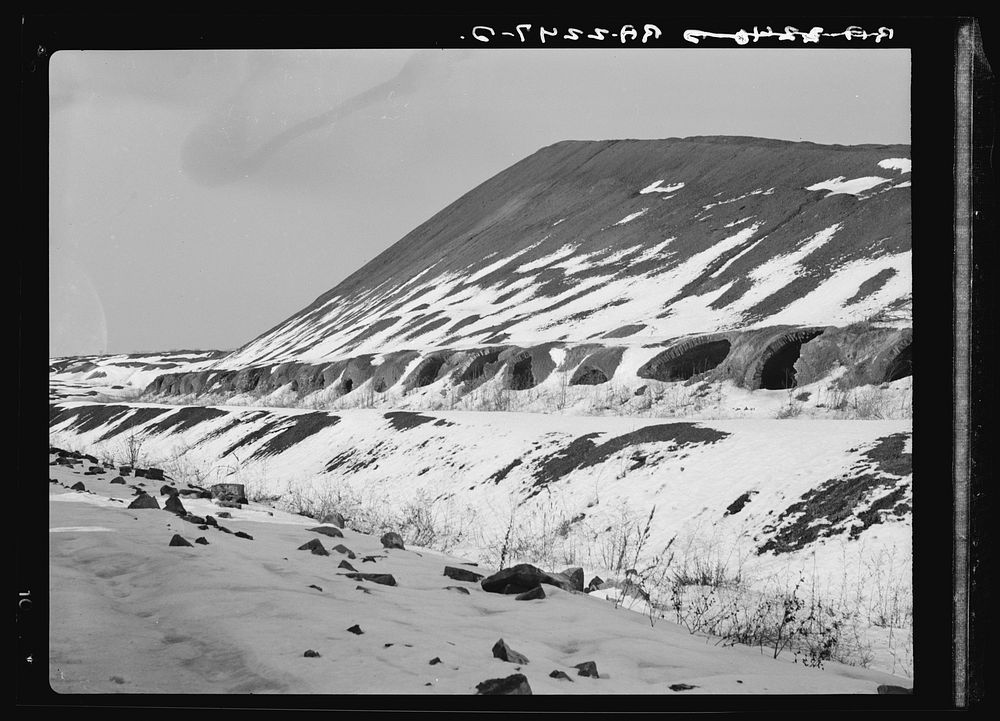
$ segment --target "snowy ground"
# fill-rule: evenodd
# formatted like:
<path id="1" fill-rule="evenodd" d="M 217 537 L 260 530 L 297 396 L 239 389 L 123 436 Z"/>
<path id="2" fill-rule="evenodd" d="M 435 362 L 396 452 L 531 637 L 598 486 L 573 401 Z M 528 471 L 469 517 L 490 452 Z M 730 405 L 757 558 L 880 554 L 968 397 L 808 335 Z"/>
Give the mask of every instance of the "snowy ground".
<path id="1" fill-rule="evenodd" d="M 49 376 L 50 400 L 75 398 L 101 402 L 113 400 L 128 400 L 137 398 L 156 377 L 164 373 L 193 372 L 212 366 L 223 353 L 216 351 L 174 351 L 162 353 L 143 353 L 57 358 L 51 359 Z"/>
<path id="2" fill-rule="evenodd" d="M 352 410 L 333 414 L 286 409 L 201 408 L 135 404 L 116 407 L 66 402 L 53 419 L 51 443 L 122 462 L 122 449 L 130 436 L 141 437 L 146 464 L 162 467 L 175 482 L 243 482 L 250 497 L 295 510 L 339 510 L 365 528 L 386 530 L 417 519 L 412 530 L 437 548 L 486 564 L 533 562 L 553 568 L 577 565 L 607 580 L 622 581 L 629 566 L 644 574 L 659 603 L 671 607 L 661 575 L 710 566 L 749 593 L 786 594 L 798 583 L 800 596 L 820 599 L 857 627 L 862 651 L 850 660 L 906 675 L 912 671 L 911 621 L 910 422 L 740 419 L 688 422 L 612 417 L 552 417 L 539 414 L 464 412 L 417 413 Z M 644 611 L 632 598 L 626 605 Z"/>
<path id="3" fill-rule="evenodd" d="M 222 509 L 207 500 L 183 500 L 188 512 L 201 515 L 229 510 L 233 517 L 218 522 L 254 537 L 250 540 L 195 526 L 164 510 L 127 510 L 133 489 L 109 483 L 113 475 L 85 476 L 78 470 L 52 466 L 49 528 L 51 614 L 50 683 L 58 693 L 269 693 L 472 694 L 480 681 L 523 672 L 534 693 L 581 694 L 875 693 L 878 684 L 910 685 L 909 680 L 876 671 L 827 663 L 823 670 L 803 667 L 787 655 L 775 659 L 755 648 L 715 646 L 714 640 L 660 620 L 652 626 L 646 617 L 598 599 L 545 586 L 547 598 L 525 602 L 483 591 L 476 583 L 456 581 L 442 575 L 444 565 L 458 565 L 464 560 L 421 548 L 384 550 L 376 538 L 345 529 L 343 539 L 332 539 L 309 531 L 316 521 L 253 505 L 244 510 Z M 358 554 L 352 563 L 360 572 L 392 573 L 399 585 L 391 587 L 348 579 L 338 568 L 340 552 L 324 558 L 296 548 L 315 537 L 329 549 L 339 541 Z M 517 665 L 494 658 L 490 650 L 500 637 L 530 661 Z M 172 534 L 207 538 L 208 545 L 168 547 Z M 575 664 L 595 661 L 601 678 L 577 677 Z M 565 671 L 573 681 L 549 677 L 553 670 Z M 67 489 L 76 481 L 84 481 L 87 493 Z M 154 496 L 160 483 L 145 481 Z M 694 687 L 687 690 L 670 690 L 675 683 Z M 466 587 L 468 595 L 445 586 Z M 356 623 L 364 634 L 348 632 Z M 311 648 L 319 657 L 304 657 Z"/>

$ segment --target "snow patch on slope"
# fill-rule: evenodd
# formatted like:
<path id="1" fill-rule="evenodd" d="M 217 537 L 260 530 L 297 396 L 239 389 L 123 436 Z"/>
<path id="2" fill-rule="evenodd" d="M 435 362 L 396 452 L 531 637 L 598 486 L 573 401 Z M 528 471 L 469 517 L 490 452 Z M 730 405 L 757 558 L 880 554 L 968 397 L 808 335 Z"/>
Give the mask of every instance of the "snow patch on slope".
<path id="1" fill-rule="evenodd" d="M 716 206 L 728 204 L 753 196 L 760 195 L 772 195 L 775 189 L 776 188 L 772 187 L 766 190 L 759 188 L 739 196 L 722 201 L 708 204 L 703 206 L 703 210 L 708 210 Z"/>
<path id="2" fill-rule="evenodd" d="M 878 166 L 884 169 L 893 169 L 898 170 L 902 173 L 909 173 L 911 170 L 911 160 L 906 158 L 889 158 L 883 160 L 878 163 Z"/>
<path id="3" fill-rule="evenodd" d="M 522 249 L 483 268 L 469 276 L 466 282 L 472 283 L 494 272 L 500 268 L 506 265 L 518 257 L 528 252 L 541 243 L 540 241 L 523 249 Z"/>
<path id="4" fill-rule="evenodd" d="M 649 208 L 644 208 L 639 211 L 628 215 L 623 218 L 615 223 L 614 224 L 615 226 L 622 225 L 631 221 L 643 215 L 648 212 Z"/>
<path id="5" fill-rule="evenodd" d="M 747 310 L 761 300 L 776 292 L 796 278 L 801 272 L 801 262 L 809 255 L 830 241 L 841 226 L 837 223 L 824 229 L 803 241 L 794 251 L 774 257 L 751 271 L 749 277 L 753 284 L 749 290 L 732 307 L 741 311 Z M 814 317 L 817 309 L 822 312 L 825 306 L 811 306 L 810 321 Z M 767 318 L 766 324 L 775 324 L 774 315 Z"/>
<path id="6" fill-rule="evenodd" d="M 868 176 L 847 180 L 842 175 L 838 177 L 822 181 L 813 185 L 804 188 L 811 191 L 826 190 L 830 191 L 825 197 L 837 194 L 846 194 L 857 195 L 878 185 L 889 181 L 889 179 L 876 176 Z"/>
<path id="7" fill-rule="evenodd" d="M 566 244 L 554 252 L 528 263 L 522 265 L 514 270 L 518 273 L 524 273 L 547 266 L 570 255 L 575 251 L 577 246 Z"/>
<path id="8" fill-rule="evenodd" d="M 781 311 L 769 318 L 767 323 L 782 324 L 810 323 L 815 315 L 815 308 L 841 308 L 831 319 L 836 324 L 848 324 L 860 314 L 870 317 L 893 300 L 903 296 L 912 286 L 912 273 L 911 252 L 883 256 L 873 259 L 858 260 L 844 265 L 820 286 L 793 302 Z M 845 307 L 846 301 L 856 294 L 862 283 L 876 274 L 889 269 L 896 271 L 883 286 L 856 304 Z"/>
<path id="9" fill-rule="evenodd" d="M 663 187 L 660 185 L 665 181 L 661 180 L 658 180 L 638 192 L 641 194 L 647 194 L 655 192 L 662 193 L 673 193 L 681 189 L 685 186 L 685 182 L 681 182 Z"/>

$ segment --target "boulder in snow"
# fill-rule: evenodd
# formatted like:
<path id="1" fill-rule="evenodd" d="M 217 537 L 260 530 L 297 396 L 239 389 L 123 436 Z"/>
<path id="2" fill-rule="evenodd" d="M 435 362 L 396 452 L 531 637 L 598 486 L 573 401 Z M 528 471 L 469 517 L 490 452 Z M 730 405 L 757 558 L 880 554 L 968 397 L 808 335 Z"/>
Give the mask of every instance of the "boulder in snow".
<path id="1" fill-rule="evenodd" d="M 518 673 L 504 678 L 488 679 L 476 685 L 477 690 L 475 695 L 531 695 L 532 693 L 530 686 L 526 678 L 523 674 Z"/>
<path id="2" fill-rule="evenodd" d="M 167 499 L 164 505 L 164 510 L 183 516 L 188 514 L 187 512 L 177 495 L 170 495 Z"/>
<path id="3" fill-rule="evenodd" d="M 160 509 L 157 499 L 145 493 L 139 493 L 133 501 L 129 504 L 127 508 L 132 509 Z"/>
<path id="4" fill-rule="evenodd" d="M 515 596 L 515 600 L 521 601 L 526 600 L 544 599 L 546 597 L 541 585 L 540 585 L 535 587 L 535 588 Z"/>
<path id="5" fill-rule="evenodd" d="M 315 555 L 328 556 L 329 553 L 322 544 L 319 539 L 314 538 L 301 546 L 296 550 L 308 550 Z"/>
<path id="6" fill-rule="evenodd" d="M 346 576 L 354 580 L 367 580 L 381 585 L 396 586 L 396 579 L 390 574 L 377 574 L 356 572 L 354 573 L 347 573 Z"/>
<path id="7" fill-rule="evenodd" d="M 445 566 L 443 575 L 456 580 L 471 582 L 476 582 L 482 580 L 485 576 L 468 570 L 450 566 Z"/>
<path id="8" fill-rule="evenodd" d="M 325 524 L 330 524 L 342 529 L 346 524 L 344 517 L 339 512 L 331 512 L 326 514 L 320 519 L 320 523 Z"/>
<path id="9" fill-rule="evenodd" d="M 385 548 L 395 548 L 405 550 L 405 548 L 402 537 L 397 532 L 388 532 L 381 537 L 380 541 Z"/>
<path id="10" fill-rule="evenodd" d="M 319 526 L 309 529 L 310 531 L 322 534 L 331 537 L 336 537 L 343 538 L 343 533 L 337 527 L 331 526 Z"/>
<path id="11" fill-rule="evenodd" d="M 583 591 L 584 587 L 584 572 L 582 568 L 578 567 L 571 567 L 562 571 L 560 575 L 569 579 L 574 590 Z"/>
<path id="12" fill-rule="evenodd" d="M 572 590 L 572 584 L 570 580 L 560 574 L 550 574 L 530 564 L 519 564 L 510 568 L 502 570 L 482 580 L 481 585 L 484 590 L 494 593 L 512 593 L 516 594 L 531 590 L 542 583 L 553 585 L 568 591 Z"/>
<path id="13" fill-rule="evenodd" d="M 507 662 L 518 664 L 526 664 L 530 661 L 525 656 L 515 651 L 508 646 L 505 641 L 501 638 L 494 645 L 492 649 L 493 656 Z"/>

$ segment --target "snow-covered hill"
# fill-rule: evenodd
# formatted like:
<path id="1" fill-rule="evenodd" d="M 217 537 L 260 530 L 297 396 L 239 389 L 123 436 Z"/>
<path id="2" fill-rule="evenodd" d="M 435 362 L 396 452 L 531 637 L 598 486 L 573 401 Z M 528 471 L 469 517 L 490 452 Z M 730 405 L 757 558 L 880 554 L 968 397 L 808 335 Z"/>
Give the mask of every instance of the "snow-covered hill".
<path id="1" fill-rule="evenodd" d="M 701 422 L 668 422 L 620 417 L 562 417 L 557 425 L 541 414 L 382 411 L 356 410 L 338 414 L 294 410 L 67 403 L 52 407 L 50 432 L 53 439 L 123 463 L 130 436 L 142 438 L 142 454 L 176 478 L 242 482 L 257 496 L 315 504 L 332 494 L 347 497 L 367 498 L 372 506 L 401 509 L 420 495 L 429 499 L 437 513 L 466 520 L 467 534 L 455 544 L 472 557 L 502 538 L 510 522 L 527 528 L 547 515 L 548 530 L 565 525 L 564 539 L 576 538 L 581 553 L 622 521 L 623 507 L 642 518 L 657 507 L 642 561 L 681 541 L 708 543 L 760 571 L 818 566 L 825 592 L 838 594 L 857 580 L 858 567 L 848 568 L 843 554 L 900 552 L 900 563 L 909 549 L 911 476 L 909 421 L 738 420 Z M 585 565 L 603 570 L 595 552 Z"/>
<path id="2" fill-rule="evenodd" d="M 722 330 L 780 325 L 847 325 L 884 311 L 903 324 L 909 320 L 910 268 L 910 170 L 907 146 L 828 146 L 746 138 L 716 137 L 649 141 L 561 142 L 538 151 L 460 198 L 303 310 L 225 359 L 228 368 L 290 361 L 314 362 L 396 350 L 466 349 L 501 342 L 527 346 L 557 341 L 577 343 L 612 336 L 618 344 L 635 345 Z"/>
<path id="3" fill-rule="evenodd" d="M 730 381 L 745 389 L 789 387 L 842 373 L 841 387 L 875 385 L 909 375 L 911 312 L 909 153 L 907 146 L 833 146 L 733 137 L 710 137 L 648 141 L 561 142 L 538 151 L 460 198 L 301 311 L 249 343 L 211 363 L 160 374 L 148 387 L 148 398 L 186 396 L 222 402 L 248 392 L 258 398 L 281 391 L 271 402 L 317 407 L 376 406 L 440 407 L 440 395 L 465 395 L 496 375 L 502 388 L 518 391 L 550 385 L 617 385 L 634 392 L 649 381 Z"/>
<path id="4" fill-rule="evenodd" d="M 157 377 L 170 372 L 195 372 L 210 366 L 226 353 L 218 351 L 182 350 L 166 352 L 60 357 L 51 359 L 49 365 L 49 400 L 72 399 L 119 400 L 136 398 Z"/>

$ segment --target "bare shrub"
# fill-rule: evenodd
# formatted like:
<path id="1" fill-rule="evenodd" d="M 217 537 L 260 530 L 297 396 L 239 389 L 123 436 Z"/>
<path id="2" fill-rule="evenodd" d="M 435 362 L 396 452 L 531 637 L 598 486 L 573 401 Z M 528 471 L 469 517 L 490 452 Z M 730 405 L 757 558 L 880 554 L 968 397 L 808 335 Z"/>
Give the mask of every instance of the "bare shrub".
<path id="1" fill-rule="evenodd" d="M 585 545 L 582 536 L 587 532 L 580 522 L 584 516 L 570 514 L 559 497 L 547 491 L 543 499 L 530 507 L 525 501 L 517 502 L 512 498 L 504 511 L 490 507 L 485 514 L 474 520 L 475 532 L 470 538 L 475 543 L 479 559 L 489 565 L 502 568 L 518 563 L 528 563 L 547 568 L 554 568 L 558 565 L 579 563 Z"/>
<path id="2" fill-rule="evenodd" d="M 120 449 L 121 456 L 124 460 L 125 465 L 135 468 L 146 462 L 146 455 L 143 450 L 146 443 L 145 437 L 134 429 L 122 442 Z"/>
<path id="3" fill-rule="evenodd" d="M 775 417 L 778 419 L 782 419 L 795 418 L 800 416 L 802 412 L 802 405 L 794 403 L 789 403 L 789 404 L 782 406 L 777 413 Z"/>
<path id="4" fill-rule="evenodd" d="M 883 419 L 890 416 L 888 400 L 884 393 L 875 388 L 869 389 L 858 389 L 854 391 L 847 406 L 854 419 Z"/>
<path id="5" fill-rule="evenodd" d="M 419 489 L 411 500 L 403 504 L 398 514 L 398 519 L 395 530 L 399 533 L 407 544 L 430 548 L 444 552 L 449 552 L 464 539 L 466 532 L 461 520 L 470 516 L 467 508 L 464 513 L 454 513 L 449 504 L 439 505 L 425 489 Z"/>
<path id="6" fill-rule="evenodd" d="M 630 568 L 648 540 L 649 531 L 652 515 L 655 511 L 655 506 L 645 527 L 626 501 L 622 501 L 616 509 L 613 521 L 598 538 L 597 556 L 600 566 L 615 574 L 623 573 Z"/>

